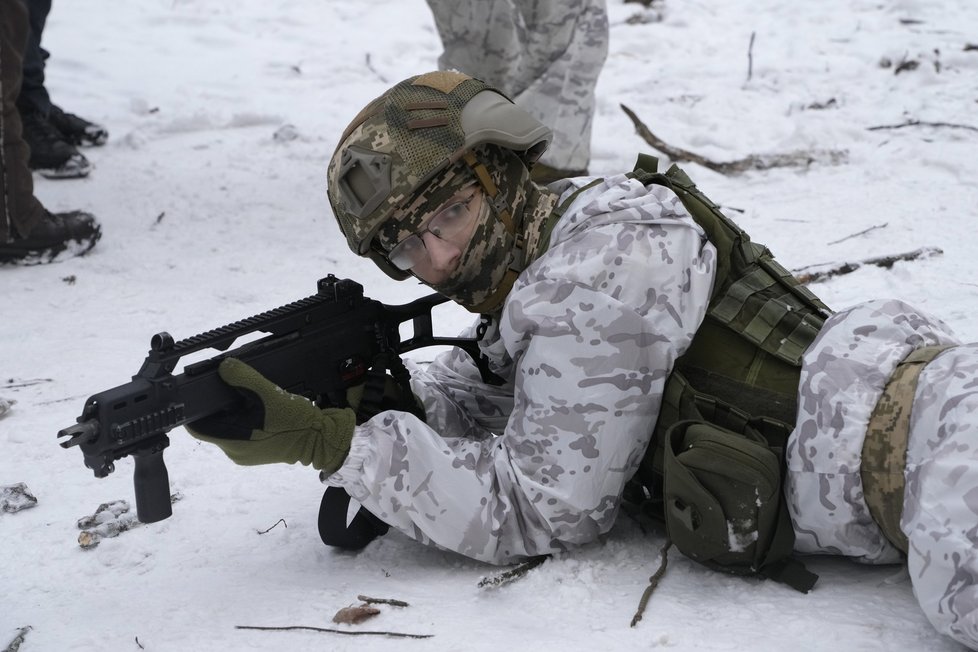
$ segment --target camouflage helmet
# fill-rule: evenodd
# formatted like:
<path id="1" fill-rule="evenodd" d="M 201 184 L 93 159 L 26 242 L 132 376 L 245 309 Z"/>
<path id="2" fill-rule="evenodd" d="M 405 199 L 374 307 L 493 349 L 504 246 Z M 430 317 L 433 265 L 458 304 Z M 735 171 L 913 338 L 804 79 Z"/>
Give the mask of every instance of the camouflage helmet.
<path id="1" fill-rule="evenodd" d="M 444 71 L 427 73 L 402 81 L 366 106 L 353 120 L 342 135 L 328 167 L 328 197 L 334 214 L 351 250 L 361 256 L 368 256 L 388 275 L 399 280 L 411 275 L 391 265 L 376 240 L 377 234 L 389 220 L 396 218 L 430 182 L 480 145 L 496 145 L 517 154 L 528 168 L 543 153 L 551 138 L 551 131 L 493 87 L 461 73 Z"/>

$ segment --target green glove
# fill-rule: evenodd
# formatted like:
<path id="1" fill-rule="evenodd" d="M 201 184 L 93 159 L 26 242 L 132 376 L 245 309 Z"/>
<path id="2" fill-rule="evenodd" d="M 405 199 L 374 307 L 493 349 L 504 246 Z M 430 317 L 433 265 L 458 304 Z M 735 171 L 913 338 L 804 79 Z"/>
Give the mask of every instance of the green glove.
<path id="1" fill-rule="evenodd" d="M 355 414 L 351 409 L 318 408 L 306 398 L 284 391 L 244 362 L 228 357 L 219 365 L 218 372 L 222 379 L 242 396 L 244 406 L 234 411 L 212 416 L 187 424 L 186 428 L 195 438 L 218 445 L 236 464 L 247 465 L 299 462 L 330 474 L 338 470 L 349 452 L 355 425 Z"/>
<path id="2" fill-rule="evenodd" d="M 370 406 L 362 405 L 364 396 L 367 391 L 367 382 L 349 388 L 346 393 L 347 405 L 356 412 L 358 424 L 364 422 L 383 411 L 394 410 L 410 412 L 424 421 L 426 417 L 422 402 L 409 390 L 402 390 L 392 376 L 386 374 L 383 379 L 382 390 L 373 389 L 374 394 Z M 369 383 L 378 383 L 376 379 L 369 379 Z"/>

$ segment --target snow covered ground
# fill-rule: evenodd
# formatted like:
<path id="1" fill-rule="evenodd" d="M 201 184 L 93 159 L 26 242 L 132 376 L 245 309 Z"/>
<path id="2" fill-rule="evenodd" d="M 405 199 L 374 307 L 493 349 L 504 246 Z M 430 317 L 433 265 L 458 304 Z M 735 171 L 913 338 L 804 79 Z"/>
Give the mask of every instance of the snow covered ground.
<path id="1" fill-rule="evenodd" d="M 477 588 L 479 579 L 498 570 L 391 534 L 355 555 L 325 549 L 314 522 L 322 489 L 315 472 L 303 467 L 236 468 L 217 450 L 176 431 L 166 455 L 172 488 L 183 496 L 167 521 L 136 528 L 87 551 L 78 547 L 76 521 L 109 500 L 132 499 L 131 459 L 102 481 L 83 468 L 79 451 L 59 449 L 54 433 L 73 423 L 88 395 L 124 382 L 138 370 L 153 334 L 166 329 L 179 339 L 314 293 L 316 279 L 331 273 L 359 280 L 370 297 L 396 304 L 426 293 L 414 283 L 396 284 L 347 250 L 325 201 L 325 167 L 341 129 L 366 102 L 403 77 L 434 68 L 441 47 L 423 0 L 144 0 L 137 2 L 56 2 L 46 35 L 49 87 L 57 103 L 110 127 L 109 144 L 86 152 L 97 168 L 86 181 L 37 181 L 37 193 L 51 210 L 88 209 L 101 219 L 105 237 L 90 256 L 44 267 L 0 269 L 0 397 L 16 402 L 0 422 L 0 486 L 24 482 L 39 499 L 35 508 L 0 516 L 0 647 L 30 625 L 20 650 L 521 650 L 956 650 L 960 646 L 935 634 L 917 608 L 906 573 L 895 567 L 868 568 L 830 557 L 810 560 L 821 581 L 809 596 L 771 583 L 720 576 L 672 554 L 667 572 L 638 627 L 627 626 L 664 541 L 623 518 L 606 539 L 548 562 L 514 584 L 494 589 Z M 955 0 L 663 1 L 651 8 L 610 0 L 611 52 L 599 85 L 591 169 L 596 175 L 630 169 L 636 152 L 649 150 L 618 105 L 626 104 L 663 140 L 717 160 L 814 149 L 847 150 L 847 162 L 724 176 L 690 163 L 685 167 L 704 190 L 791 269 L 938 247 L 944 255 L 883 268 L 866 268 L 812 287 L 835 308 L 873 297 L 899 296 L 944 318 L 967 339 L 978 339 L 975 219 L 978 215 L 978 4 Z M 332 615 L 362 595 L 407 601 L 350 631 L 377 630 L 434 635 L 422 640 L 293 631 L 241 630 L 236 625 L 330 627 Z M 451 308 L 442 313 L 443 333 L 454 333 L 469 317 Z M 890 128 L 912 119 L 945 125 Z"/>

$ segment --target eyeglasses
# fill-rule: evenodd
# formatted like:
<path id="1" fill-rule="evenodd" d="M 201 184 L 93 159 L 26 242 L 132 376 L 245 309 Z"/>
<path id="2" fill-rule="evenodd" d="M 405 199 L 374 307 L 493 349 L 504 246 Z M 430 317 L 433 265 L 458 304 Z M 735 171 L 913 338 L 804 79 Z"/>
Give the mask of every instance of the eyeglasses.
<path id="1" fill-rule="evenodd" d="M 469 228 L 476 217 L 471 210 L 471 204 L 480 194 L 474 189 L 468 197 L 453 201 L 430 218 L 425 227 L 401 241 L 391 249 L 387 256 L 388 260 L 396 267 L 401 270 L 407 270 L 427 260 L 428 254 L 422 235 L 427 232 L 442 240 L 450 240 L 463 233 Z"/>

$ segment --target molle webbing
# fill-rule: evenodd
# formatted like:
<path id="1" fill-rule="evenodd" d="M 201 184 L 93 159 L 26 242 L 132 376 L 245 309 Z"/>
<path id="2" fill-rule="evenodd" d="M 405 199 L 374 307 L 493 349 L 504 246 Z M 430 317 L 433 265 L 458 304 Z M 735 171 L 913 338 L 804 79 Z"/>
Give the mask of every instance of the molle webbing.
<path id="1" fill-rule="evenodd" d="M 689 487 L 676 480 L 689 472 L 711 478 L 708 465 L 736 467 L 736 457 L 724 458 L 723 448 L 693 452 L 697 439 L 687 434 L 710 432 L 735 444 L 738 437 L 764 444 L 775 461 L 773 472 L 784 466 L 784 450 L 796 419 L 798 388 L 802 357 L 819 332 L 830 310 L 775 260 L 768 249 L 756 243 L 698 190 L 684 172 L 674 165 L 664 174 L 656 172 L 657 162 L 653 157 L 640 156 L 632 176 L 645 185 L 659 184 L 673 191 L 716 249 L 717 261 L 714 285 L 706 315 L 687 350 L 676 361 L 666 384 L 652 442 L 632 482 L 626 489 L 626 499 L 651 516 L 664 519 L 677 536 L 686 535 L 684 552 L 701 561 L 695 554 L 701 544 L 725 543 L 725 531 L 710 531 L 707 526 L 687 528 L 670 516 L 675 514 L 678 493 Z M 816 578 L 791 558 L 794 536 L 780 489 L 763 502 L 769 515 L 763 526 L 758 525 L 756 555 L 748 561 L 736 550 L 703 563 L 721 571 L 762 574 L 807 592 Z M 755 500 L 754 478 L 738 484 L 719 482 L 713 489 L 732 505 Z M 681 502 L 688 508 L 708 515 L 719 508 L 708 496 L 694 497 L 694 491 Z M 667 447 L 678 440 L 691 448 L 674 451 L 668 460 Z M 699 460 L 704 468 L 690 470 L 682 459 Z M 676 434 L 681 427 L 687 435 Z"/>
<path id="2" fill-rule="evenodd" d="M 656 184 L 665 186 L 674 192 L 717 249 L 718 259 L 716 278 L 707 316 L 725 326 L 769 354 L 791 365 L 800 365 L 802 355 L 821 328 L 829 308 L 779 264 L 767 248 L 751 241 L 748 235 L 722 213 L 718 206 L 701 193 L 685 173 L 674 165 L 664 174 L 654 172 L 657 163 L 654 157 L 641 155 L 633 176 L 645 185 Z"/>
<path id="3" fill-rule="evenodd" d="M 667 427 L 679 419 L 699 417 L 689 412 L 692 403 L 674 401 L 678 388 L 669 388 L 670 383 L 679 385 L 685 393 L 695 392 L 698 404 L 703 402 L 702 396 L 711 396 L 754 417 L 764 417 L 781 423 L 788 432 L 792 429 L 796 416 L 796 398 L 802 356 L 816 336 L 830 310 L 775 260 L 767 248 L 751 241 L 748 235 L 720 211 L 718 206 L 702 194 L 682 170 L 673 165 L 665 174 L 655 172 L 657 161 L 652 157 L 640 156 L 633 176 L 643 183 L 663 185 L 674 192 L 717 249 L 717 271 L 707 314 L 686 352 L 676 362 L 666 393 L 656 430 L 658 438 Z"/>
<path id="4" fill-rule="evenodd" d="M 898 364 L 875 406 L 870 418 L 862 451 L 861 471 L 864 499 L 872 517 L 888 541 L 904 553 L 908 552 L 908 540 L 900 527 L 905 487 L 905 472 L 911 412 L 919 375 L 927 364 L 950 346 L 934 345 L 914 350 Z"/>

